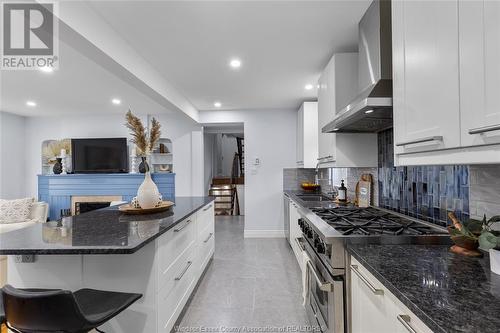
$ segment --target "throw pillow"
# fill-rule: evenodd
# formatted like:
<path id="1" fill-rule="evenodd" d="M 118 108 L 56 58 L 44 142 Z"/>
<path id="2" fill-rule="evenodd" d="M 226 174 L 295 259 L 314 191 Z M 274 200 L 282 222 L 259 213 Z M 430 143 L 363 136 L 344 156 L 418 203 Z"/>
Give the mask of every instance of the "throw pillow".
<path id="1" fill-rule="evenodd" d="M 29 219 L 31 207 L 33 203 L 34 199 L 32 198 L 23 198 L 25 199 L 6 200 L 0 199 L 0 224 L 15 223 L 24 222 Z"/>

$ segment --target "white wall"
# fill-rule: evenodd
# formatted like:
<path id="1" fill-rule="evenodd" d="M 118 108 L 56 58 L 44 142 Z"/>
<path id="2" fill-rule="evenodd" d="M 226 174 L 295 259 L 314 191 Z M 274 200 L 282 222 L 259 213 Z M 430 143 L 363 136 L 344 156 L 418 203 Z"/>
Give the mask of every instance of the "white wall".
<path id="1" fill-rule="evenodd" d="M 25 187 L 25 173 L 26 161 L 24 160 L 25 140 L 25 126 L 26 118 L 16 115 L 4 112 L 0 112 L 0 198 L 5 199 L 21 198 L 26 196 Z"/>
<path id="2" fill-rule="evenodd" d="M 232 177 L 232 170 L 234 155 L 238 150 L 237 147 L 237 143 L 236 139 L 233 135 L 221 134 L 221 145 L 220 150 L 217 155 L 219 159 L 220 157 L 221 174 L 216 176 Z"/>
<path id="3" fill-rule="evenodd" d="M 200 112 L 200 123 L 244 123 L 245 148 L 245 237 L 283 237 L 283 168 L 290 167 L 295 167 L 296 155 L 296 110 L 243 110 L 239 111 L 206 111 Z M 252 165 L 256 157 L 260 159 L 261 165 L 257 167 Z"/>
<path id="4" fill-rule="evenodd" d="M 124 125 L 125 121 L 124 115 L 71 115 L 59 117 L 32 117 L 26 118 L 26 132 L 25 139 L 26 147 L 24 157 L 26 168 L 26 194 L 33 196 L 37 196 L 37 176 L 41 171 L 41 145 L 44 140 L 51 139 L 103 137 L 129 137 L 128 131 Z M 176 175 L 176 196 L 191 196 L 196 187 L 194 183 L 199 178 L 193 177 L 192 158 L 192 146 L 193 142 L 192 131 L 201 131 L 201 127 L 185 115 L 177 114 L 161 114 L 156 117 L 162 126 L 162 137 L 171 138 L 173 142 L 174 168 Z M 141 117 L 144 122 L 147 117 Z M 200 147 L 202 142 L 197 143 Z M 2 151 L 2 161 L 4 156 Z"/>

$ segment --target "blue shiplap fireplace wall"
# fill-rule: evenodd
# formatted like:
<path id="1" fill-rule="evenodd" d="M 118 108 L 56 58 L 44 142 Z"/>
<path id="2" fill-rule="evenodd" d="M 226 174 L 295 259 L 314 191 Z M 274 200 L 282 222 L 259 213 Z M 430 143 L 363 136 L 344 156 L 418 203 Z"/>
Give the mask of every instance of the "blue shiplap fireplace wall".
<path id="1" fill-rule="evenodd" d="M 378 174 L 379 206 L 441 225 L 446 226 L 447 222 L 447 211 L 454 211 L 461 220 L 466 220 L 469 216 L 469 167 L 465 165 L 394 167 L 393 146 L 393 129 L 379 133 L 378 138 L 379 164 Z"/>
<path id="2" fill-rule="evenodd" d="M 123 201 L 130 201 L 137 193 L 138 188 L 144 179 L 144 174 L 70 174 L 66 175 L 38 175 L 38 200 L 49 203 L 49 219 L 55 220 L 60 218 L 61 209 L 71 209 L 71 196 L 121 196 Z M 171 173 L 152 173 L 152 179 L 156 184 L 164 200 L 174 201 L 175 197 L 175 174 Z"/>

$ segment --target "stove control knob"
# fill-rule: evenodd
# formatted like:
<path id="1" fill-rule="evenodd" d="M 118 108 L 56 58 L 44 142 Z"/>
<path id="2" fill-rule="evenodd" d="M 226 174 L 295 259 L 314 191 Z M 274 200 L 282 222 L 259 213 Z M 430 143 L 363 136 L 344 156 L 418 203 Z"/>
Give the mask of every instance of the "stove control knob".
<path id="1" fill-rule="evenodd" d="M 307 231 L 306 232 L 306 236 L 309 238 L 313 238 L 313 231 L 311 227 L 308 227 Z"/>
<path id="2" fill-rule="evenodd" d="M 321 242 L 320 242 L 316 245 L 316 249 L 318 253 L 324 254 L 325 252 L 325 245 Z"/>
<path id="3" fill-rule="evenodd" d="M 320 241 L 317 235 L 314 237 L 314 242 L 313 242 L 315 247 L 317 247 L 320 242 Z"/>
<path id="4" fill-rule="evenodd" d="M 298 222 L 298 224 L 301 229 L 302 230 L 303 230 L 304 222 L 304 220 L 303 219 L 299 219 Z"/>

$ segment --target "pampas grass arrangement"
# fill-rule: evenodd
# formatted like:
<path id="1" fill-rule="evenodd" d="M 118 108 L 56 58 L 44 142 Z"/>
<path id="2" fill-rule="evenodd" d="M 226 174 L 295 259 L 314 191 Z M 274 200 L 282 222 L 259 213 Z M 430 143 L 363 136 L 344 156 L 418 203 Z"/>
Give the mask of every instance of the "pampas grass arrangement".
<path id="1" fill-rule="evenodd" d="M 129 110 L 126 115 L 126 126 L 130 131 L 132 137 L 131 141 L 136 145 L 138 155 L 147 156 L 153 149 L 156 144 L 160 138 L 161 134 L 161 126 L 158 121 L 154 118 L 152 118 L 151 125 L 151 129 L 149 133 L 147 133 L 142 121 Z"/>
<path id="2" fill-rule="evenodd" d="M 43 147 L 42 155 L 45 160 L 45 161 L 49 162 L 55 160 L 61 153 L 61 149 L 65 149 L 67 154 L 70 155 L 71 153 L 71 140 L 69 139 L 65 139 L 61 140 L 55 140 L 51 142 L 47 145 Z"/>

